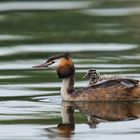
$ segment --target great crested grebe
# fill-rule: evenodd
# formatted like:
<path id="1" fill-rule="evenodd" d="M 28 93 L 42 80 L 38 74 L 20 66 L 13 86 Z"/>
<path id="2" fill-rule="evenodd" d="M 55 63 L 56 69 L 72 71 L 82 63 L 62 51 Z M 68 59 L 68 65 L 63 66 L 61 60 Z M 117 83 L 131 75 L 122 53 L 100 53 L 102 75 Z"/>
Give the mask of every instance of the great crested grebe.
<path id="1" fill-rule="evenodd" d="M 74 90 L 74 83 L 75 71 L 74 64 L 71 58 L 70 57 L 69 53 L 63 53 L 65 54 L 61 54 L 50 57 L 45 63 L 40 65 L 34 66 L 34 68 L 44 68 L 46 67 L 55 68 L 57 71 L 59 78 L 63 79 L 63 81 L 61 89 L 61 95 L 63 100 L 70 101 L 102 101 L 121 100 L 131 100 L 129 101 L 139 100 L 140 98 L 140 81 L 126 78 L 117 78 L 108 80 L 94 84 L 88 87 L 83 88 L 78 90 Z"/>

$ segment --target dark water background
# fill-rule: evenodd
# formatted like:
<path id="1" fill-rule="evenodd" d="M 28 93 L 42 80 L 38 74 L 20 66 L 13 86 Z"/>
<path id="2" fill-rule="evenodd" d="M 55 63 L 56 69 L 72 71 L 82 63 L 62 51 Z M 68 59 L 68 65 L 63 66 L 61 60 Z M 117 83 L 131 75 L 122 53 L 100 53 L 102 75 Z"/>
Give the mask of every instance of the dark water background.
<path id="1" fill-rule="evenodd" d="M 140 136 L 139 103 L 134 104 L 128 103 L 121 105 L 119 103 L 113 104 L 93 104 L 88 106 L 86 105 L 82 107 L 83 109 L 92 110 L 94 115 L 107 121 L 99 123 L 96 128 L 91 128 L 88 123 L 87 118 L 87 112 L 80 113 L 78 110 L 82 105 L 78 105 L 75 115 L 76 124 L 74 133 L 67 136 L 65 135 L 60 135 L 56 132 L 50 132 L 51 134 L 43 130 L 46 128 L 55 127 L 62 122 L 61 113 L 61 101 L 60 92 L 61 80 L 57 78 L 57 73 L 52 70 L 38 70 L 32 69 L 33 65 L 44 62 L 49 56 L 59 53 L 67 51 L 71 52 L 76 68 L 76 88 L 86 86 L 87 82 L 82 77 L 90 67 L 96 67 L 101 73 L 110 74 L 118 74 L 123 76 L 127 76 L 131 78 L 140 79 L 140 0 L 99 0 L 85 1 L 79 0 L 63 1 L 55 0 L 49 1 L 45 0 L 41 1 L 1 0 L 0 3 L 0 140 L 38 140 L 55 139 L 90 140 L 94 139 L 99 140 L 105 140 L 132 139 L 139 140 Z M 116 114 L 105 117 L 109 110 Z M 94 109 L 100 111 L 97 113 Z"/>

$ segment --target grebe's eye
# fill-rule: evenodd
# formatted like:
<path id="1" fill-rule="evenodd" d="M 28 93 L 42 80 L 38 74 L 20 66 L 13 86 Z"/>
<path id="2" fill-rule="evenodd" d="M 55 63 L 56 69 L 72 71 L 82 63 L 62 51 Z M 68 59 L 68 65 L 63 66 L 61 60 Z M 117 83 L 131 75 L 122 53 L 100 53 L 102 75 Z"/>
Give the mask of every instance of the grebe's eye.
<path id="1" fill-rule="evenodd" d="M 54 61 L 51 62 L 52 64 L 56 62 Z"/>

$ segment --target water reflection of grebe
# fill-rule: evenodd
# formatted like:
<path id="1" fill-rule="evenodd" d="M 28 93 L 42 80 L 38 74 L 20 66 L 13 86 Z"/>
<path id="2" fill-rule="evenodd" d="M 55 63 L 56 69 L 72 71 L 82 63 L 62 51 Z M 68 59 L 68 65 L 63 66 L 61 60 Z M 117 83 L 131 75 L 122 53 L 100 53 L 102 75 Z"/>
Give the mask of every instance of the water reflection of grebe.
<path id="1" fill-rule="evenodd" d="M 66 138 L 70 138 L 73 133 L 75 128 L 74 113 L 73 107 L 69 106 L 65 105 L 67 104 L 62 104 L 61 112 L 62 118 L 62 123 L 60 123 L 56 126 L 58 127 L 51 127 L 44 129 L 47 133 L 47 136 L 50 138 L 56 139 L 55 138 L 58 140 L 59 138 L 61 139 L 62 137 Z"/>
<path id="2" fill-rule="evenodd" d="M 78 110 L 81 113 L 87 116 L 87 120 L 88 121 L 84 122 L 88 124 L 90 128 L 96 128 L 99 123 L 105 123 L 109 121 L 113 122 L 116 121 L 128 121 L 136 119 L 140 117 L 140 112 L 139 107 L 140 109 L 140 103 L 120 102 L 67 102 L 63 101 L 62 104 L 62 122 L 60 125 L 59 123 L 57 127 L 50 127 L 45 129 L 45 130 L 48 136 L 52 138 L 65 137 L 70 138 L 74 133 L 75 126 L 74 115 L 74 110 Z"/>
<path id="3" fill-rule="evenodd" d="M 74 90 L 74 77 L 75 71 L 74 64 L 71 59 L 68 53 L 64 53 L 64 54 L 57 55 L 49 58 L 44 64 L 36 66 L 33 67 L 37 68 L 48 67 L 55 68 L 57 71 L 59 78 L 61 78 L 63 79 L 63 83 L 61 89 L 61 95 L 63 99 L 63 100 L 72 101 L 97 101 L 118 100 L 136 100 L 140 99 L 140 82 L 137 80 L 130 79 L 124 78 L 116 78 L 107 80 L 93 85 L 79 90 Z"/>

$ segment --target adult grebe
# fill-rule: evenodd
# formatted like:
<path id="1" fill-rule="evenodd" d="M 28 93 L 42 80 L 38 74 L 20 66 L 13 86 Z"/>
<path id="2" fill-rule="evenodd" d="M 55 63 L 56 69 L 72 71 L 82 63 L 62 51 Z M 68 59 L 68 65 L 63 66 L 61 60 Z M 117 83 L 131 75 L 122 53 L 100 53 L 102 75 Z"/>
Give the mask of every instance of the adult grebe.
<path id="1" fill-rule="evenodd" d="M 71 59 L 69 53 L 63 53 L 65 54 L 61 54 L 54 56 L 50 57 L 45 63 L 40 65 L 34 66 L 34 68 L 44 68 L 46 67 L 55 68 L 57 71 L 59 78 L 63 79 L 63 81 L 61 89 L 61 95 L 63 100 L 72 101 L 101 101 L 120 100 L 131 100 L 129 101 L 139 100 L 140 98 L 140 82 L 137 80 L 130 79 L 124 78 L 119 78 L 108 80 L 98 83 L 95 84 L 91 86 L 83 88 L 79 90 L 74 90 L 74 79 L 75 71 L 74 64 Z"/>

